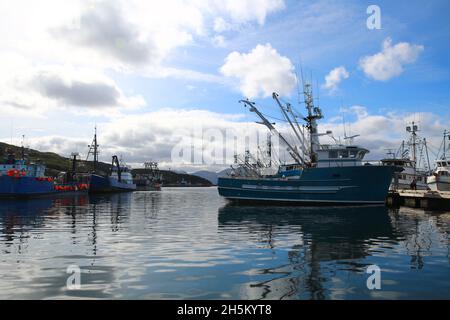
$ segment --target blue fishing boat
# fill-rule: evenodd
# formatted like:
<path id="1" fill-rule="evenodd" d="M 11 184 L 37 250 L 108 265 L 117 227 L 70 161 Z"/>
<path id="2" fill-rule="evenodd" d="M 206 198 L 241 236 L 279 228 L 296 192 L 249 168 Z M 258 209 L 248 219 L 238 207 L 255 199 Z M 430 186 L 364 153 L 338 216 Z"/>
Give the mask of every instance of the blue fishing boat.
<path id="1" fill-rule="evenodd" d="M 137 190 L 136 184 L 134 184 L 132 175 L 128 167 L 120 164 L 116 155 L 112 156 L 112 165 L 111 172 L 110 176 L 104 176 L 93 174 L 91 176 L 90 193 L 101 193 L 124 192 L 129 192 Z"/>
<path id="2" fill-rule="evenodd" d="M 101 175 L 97 173 L 98 159 L 98 153 L 97 134 L 95 129 L 94 138 L 89 150 L 87 160 L 91 153 L 93 156 L 93 163 L 94 167 L 91 176 L 89 193 L 104 193 L 127 192 L 135 191 L 137 187 L 133 180 L 130 168 L 120 163 L 119 159 L 116 155 L 112 156 L 111 170 L 109 175 Z"/>
<path id="3" fill-rule="evenodd" d="M 22 150 L 22 159 L 16 159 L 14 152 L 8 148 L 6 159 L 0 163 L 0 197 L 31 197 L 62 194 L 74 194 L 87 193 L 89 186 L 89 180 L 87 176 L 78 175 L 74 171 L 66 173 L 62 173 L 56 179 L 45 176 L 46 165 L 39 163 L 32 163 L 26 160 L 24 152 Z M 72 170 L 75 170 L 75 162 L 73 162 Z M 76 162 L 76 157 L 72 160 Z"/>
<path id="4" fill-rule="evenodd" d="M 320 144 L 319 137 L 326 135 L 332 136 L 332 132 L 318 133 L 317 120 L 324 118 L 320 108 L 314 106 L 311 85 L 305 84 L 304 89 L 306 109 L 308 113 L 306 117 L 296 114 L 293 108 L 288 104 L 283 105 L 276 93 L 272 94 L 287 121 L 292 129 L 298 142 L 295 146 L 286 139 L 275 127 L 257 108 L 255 103 L 245 100 L 240 101 L 260 117 L 264 125 L 268 127 L 272 134 L 275 134 L 286 147 L 294 163 L 280 165 L 274 174 L 264 174 L 260 164 L 250 163 L 246 160 L 236 168 L 232 167 L 231 173 L 227 176 L 218 178 L 218 191 L 221 196 L 236 202 L 261 202 L 275 204 L 285 203 L 292 204 L 342 205 L 357 204 L 384 204 L 394 173 L 403 169 L 393 166 L 370 163 L 362 161 L 369 150 L 352 144 L 355 136 L 345 138 L 348 144 L 341 144 L 335 138 L 336 144 Z M 306 122 L 306 126 L 299 125 L 297 119 L 301 118 Z"/>

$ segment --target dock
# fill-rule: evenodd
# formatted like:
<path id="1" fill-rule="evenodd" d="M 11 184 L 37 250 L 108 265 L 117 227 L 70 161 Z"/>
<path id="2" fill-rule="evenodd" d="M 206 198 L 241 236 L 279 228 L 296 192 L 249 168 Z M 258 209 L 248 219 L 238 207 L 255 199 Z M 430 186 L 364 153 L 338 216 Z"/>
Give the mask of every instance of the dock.
<path id="1" fill-rule="evenodd" d="M 419 208 L 431 210 L 450 210 L 450 192 L 421 190 L 397 190 L 389 193 L 386 201 L 389 206 L 405 206 L 415 208 Z"/>

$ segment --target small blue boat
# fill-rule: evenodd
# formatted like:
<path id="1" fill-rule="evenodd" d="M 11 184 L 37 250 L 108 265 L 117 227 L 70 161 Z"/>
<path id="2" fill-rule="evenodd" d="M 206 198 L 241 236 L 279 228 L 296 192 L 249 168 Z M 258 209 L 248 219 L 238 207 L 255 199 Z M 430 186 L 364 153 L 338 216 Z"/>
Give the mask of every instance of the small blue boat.
<path id="1" fill-rule="evenodd" d="M 95 174 L 91 175 L 90 189 L 90 193 L 103 193 L 124 192 L 128 192 L 135 191 L 137 187 L 133 182 L 133 179 L 130 171 L 128 167 L 120 165 L 117 156 L 113 156 L 113 161 L 112 168 L 110 176 L 103 176 Z"/>
<path id="2" fill-rule="evenodd" d="M 305 104 L 309 115 L 305 117 L 294 113 L 293 108 L 288 104 L 282 105 L 275 92 L 272 97 L 277 101 L 286 120 L 290 125 L 297 139 L 298 145 L 294 146 L 278 132 L 274 126 L 256 107 L 255 103 L 247 100 L 241 101 L 262 119 L 262 123 L 286 145 L 295 163 L 279 166 L 276 174 L 264 174 L 260 163 L 250 163 L 246 161 L 236 168 L 232 168 L 231 175 L 218 178 L 218 191 L 221 196 L 236 202 L 256 202 L 278 204 L 350 205 L 359 204 L 381 204 L 385 201 L 394 173 L 403 169 L 393 166 L 363 162 L 365 156 L 369 150 L 351 144 L 355 136 L 345 138 L 350 144 L 341 144 L 335 139 L 336 143 L 327 145 L 319 143 L 319 136 L 328 135 L 332 137 L 332 132 L 318 133 L 317 120 L 323 117 L 320 108 L 313 106 L 312 92 L 309 85 L 305 85 L 304 89 L 305 97 Z M 306 121 L 306 126 L 301 126 L 297 121 L 298 117 Z"/>
<path id="3" fill-rule="evenodd" d="M 105 193 L 128 192 L 135 191 L 137 187 L 133 182 L 131 171 L 128 167 L 121 164 L 116 155 L 112 156 L 111 172 L 109 176 L 97 174 L 98 155 L 97 132 L 95 128 L 94 138 L 92 143 L 89 147 L 88 158 L 91 153 L 93 156 L 94 171 L 91 175 L 89 193 Z"/>

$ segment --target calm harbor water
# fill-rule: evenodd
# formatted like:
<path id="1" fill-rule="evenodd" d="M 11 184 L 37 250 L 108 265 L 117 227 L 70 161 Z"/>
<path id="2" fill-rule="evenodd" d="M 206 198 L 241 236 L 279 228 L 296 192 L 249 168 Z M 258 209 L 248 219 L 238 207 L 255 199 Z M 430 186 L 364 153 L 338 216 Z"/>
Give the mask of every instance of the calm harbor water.
<path id="1" fill-rule="evenodd" d="M 167 188 L 160 192 L 142 192 L 104 196 L 20 201 L 0 200 L 0 299 L 110 298 L 119 299 L 418 299 L 450 299 L 450 213 L 432 213 L 404 208 L 397 210 L 377 206 L 342 208 L 267 207 L 231 206 L 218 196 L 216 188 Z M 369 290 L 366 285 L 368 266 L 374 264 L 381 268 L 381 290 Z M 81 289 L 68 291 L 66 284 L 68 278 L 67 267 L 75 264 L 81 268 Z"/>

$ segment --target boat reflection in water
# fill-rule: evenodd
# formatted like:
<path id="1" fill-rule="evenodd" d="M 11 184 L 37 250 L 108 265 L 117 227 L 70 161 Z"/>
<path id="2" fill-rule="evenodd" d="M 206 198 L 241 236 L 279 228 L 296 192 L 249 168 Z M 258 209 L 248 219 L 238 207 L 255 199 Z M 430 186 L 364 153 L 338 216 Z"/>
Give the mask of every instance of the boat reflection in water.
<path id="1" fill-rule="evenodd" d="M 407 255 L 399 257 L 392 253 L 393 269 L 401 265 L 407 270 L 424 268 L 424 255 L 432 255 L 431 248 L 439 239 L 431 240 L 436 230 L 425 230 L 422 226 L 430 224 L 430 219 L 423 211 L 417 212 L 415 216 L 405 216 L 383 206 L 351 207 L 342 208 L 338 207 L 329 208 L 317 207 L 304 208 L 292 207 L 247 207 L 228 205 L 219 210 L 219 230 L 224 233 L 234 232 L 236 237 L 243 241 L 248 237 L 247 241 L 256 241 L 261 248 L 273 250 L 273 264 L 269 267 L 256 265 L 251 272 L 254 279 L 266 278 L 267 280 L 256 280 L 243 288 L 245 298 L 254 299 L 327 299 L 408 298 L 410 293 L 413 298 L 417 292 L 407 290 L 408 286 L 403 283 L 401 287 L 396 286 L 396 272 L 390 273 L 385 260 L 389 251 L 395 251 L 398 246 L 406 246 Z M 371 291 L 366 288 L 367 267 L 373 264 L 379 265 L 383 272 L 384 290 Z M 387 289 L 386 283 L 391 283 L 392 287 Z M 423 280 L 417 277 L 417 284 Z M 448 229 L 439 231 L 448 233 Z"/>
<path id="2" fill-rule="evenodd" d="M 33 228 L 40 228 L 45 226 L 45 220 L 51 219 L 52 215 L 56 217 L 60 214 L 62 207 L 67 213 L 72 209 L 81 208 L 89 203 L 88 195 L 81 195 L 70 197 L 62 196 L 28 199 L 23 199 L 19 201 L 14 199 L 2 199 L 0 202 L 0 226 L 2 226 L 1 234 L 11 241 L 15 239 L 15 234 L 19 234 Z"/>
<path id="3" fill-rule="evenodd" d="M 14 283 L 14 287 L 22 289 L 12 291 L 4 295 L 0 294 L 0 298 L 42 299 L 43 297 L 56 299 L 76 297 L 89 298 L 110 298 L 114 297 L 104 290 L 113 284 L 116 268 L 111 265 L 103 266 L 101 262 L 105 257 L 105 252 L 98 254 L 98 247 L 102 242 L 99 236 L 103 232 L 116 232 L 120 230 L 120 225 L 127 222 L 130 206 L 130 194 L 116 194 L 107 196 L 93 196 L 83 195 L 71 197 L 56 197 L 21 200 L 0 200 L 0 236 L 1 252 L 5 254 L 4 259 L 15 256 L 15 264 L 0 264 L 2 271 L 10 275 L 8 280 Z M 68 290 L 65 285 L 68 277 L 66 270 L 69 265 L 75 265 L 90 271 L 82 274 L 83 282 L 92 284 L 83 286 L 81 290 Z M 35 266 L 39 266 L 40 273 L 30 279 L 28 275 Z"/>

